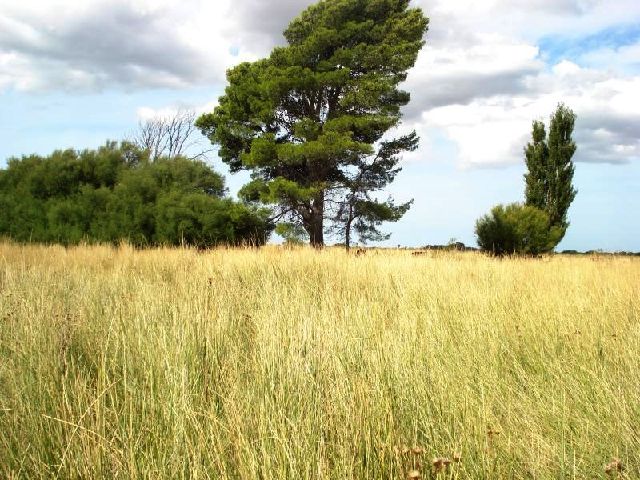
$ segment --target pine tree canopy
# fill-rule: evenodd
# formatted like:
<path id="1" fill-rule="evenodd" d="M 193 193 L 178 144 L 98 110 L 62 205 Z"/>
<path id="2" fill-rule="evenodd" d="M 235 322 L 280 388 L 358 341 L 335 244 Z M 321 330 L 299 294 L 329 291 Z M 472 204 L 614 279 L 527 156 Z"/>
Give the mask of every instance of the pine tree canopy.
<path id="1" fill-rule="evenodd" d="M 400 124 L 401 108 L 409 102 L 409 94 L 398 88 L 415 62 L 429 22 L 419 8 L 409 8 L 409 0 L 324 0 L 306 9 L 283 33 L 288 45 L 274 49 L 269 57 L 252 63 L 243 63 L 227 72 L 228 85 L 215 110 L 199 118 L 197 125 L 219 148 L 219 155 L 232 171 L 247 170 L 252 171 L 252 180 L 240 193 L 245 199 L 273 205 L 276 219 L 302 225 L 314 246 L 323 246 L 327 222 L 349 230 L 355 218 L 345 215 L 345 207 L 359 205 L 359 221 L 371 226 L 385 220 L 397 220 L 409 205 L 394 206 L 393 201 L 379 202 L 370 194 L 385 187 L 397 175 L 400 152 L 417 148 L 417 137 L 415 133 L 396 139 L 383 141 L 386 132 Z M 374 204 L 385 205 L 389 208 L 376 208 Z"/>

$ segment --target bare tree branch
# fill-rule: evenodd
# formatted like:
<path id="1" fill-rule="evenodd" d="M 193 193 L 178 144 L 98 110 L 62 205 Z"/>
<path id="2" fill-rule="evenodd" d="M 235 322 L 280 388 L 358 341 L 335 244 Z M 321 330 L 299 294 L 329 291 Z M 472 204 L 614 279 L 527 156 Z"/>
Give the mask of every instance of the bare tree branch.
<path id="1" fill-rule="evenodd" d="M 207 144 L 195 126 L 196 114 L 194 110 L 180 108 L 173 115 L 165 116 L 158 116 L 139 122 L 138 129 L 132 140 L 135 145 L 149 152 L 149 158 L 153 163 L 161 157 L 174 158 L 182 156 L 193 160 L 203 158 L 214 149 L 202 147 Z"/>

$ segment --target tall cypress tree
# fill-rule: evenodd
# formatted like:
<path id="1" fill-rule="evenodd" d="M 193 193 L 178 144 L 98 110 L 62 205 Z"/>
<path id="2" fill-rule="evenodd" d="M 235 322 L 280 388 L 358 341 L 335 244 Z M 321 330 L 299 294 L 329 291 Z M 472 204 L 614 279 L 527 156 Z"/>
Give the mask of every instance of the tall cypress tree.
<path id="1" fill-rule="evenodd" d="M 561 240 L 569 225 L 567 218 L 568 210 L 577 193 L 572 184 L 573 177 L 575 168 L 572 159 L 577 147 L 572 138 L 576 117 L 575 113 L 563 104 L 559 104 L 551 118 L 548 139 L 543 122 L 533 121 L 532 140 L 525 148 L 526 163 L 528 171 L 525 175 L 526 188 L 525 192 L 526 204 L 546 211 L 549 216 L 551 227 L 559 227 L 562 233 Z"/>
<path id="2" fill-rule="evenodd" d="M 213 113 L 203 115 L 197 122 L 203 133 L 219 146 L 219 155 L 232 171 L 250 170 L 253 180 L 239 192 L 244 199 L 274 205 L 277 219 L 303 227 L 315 247 L 324 245 L 325 221 L 346 222 L 354 220 L 354 215 L 345 215 L 345 205 L 357 208 L 362 225 L 375 227 L 380 221 L 397 219 L 407 205 L 395 206 L 391 202 L 377 203 L 363 189 L 375 189 L 392 180 L 396 169 L 394 161 L 380 162 L 381 156 L 394 157 L 387 153 L 389 143 L 380 143 L 385 133 L 400 123 L 400 108 L 409 102 L 409 94 L 397 88 L 415 62 L 422 45 L 428 22 L 419 8 L 409 8 L 410 0 L 323 0 L 308 8 L 283 32 L 289 46 L 274 49 L 269 57 L 252 63 L 243 63 L 227 72 L 228 86 Z M 361 182 L 362 172 L 372 175 L 372 165 L 386 167 L 391 173 L 377 172 L 378 182 Z M 393 145 L 415 148 L 412 135 L 401 139 Z"/>

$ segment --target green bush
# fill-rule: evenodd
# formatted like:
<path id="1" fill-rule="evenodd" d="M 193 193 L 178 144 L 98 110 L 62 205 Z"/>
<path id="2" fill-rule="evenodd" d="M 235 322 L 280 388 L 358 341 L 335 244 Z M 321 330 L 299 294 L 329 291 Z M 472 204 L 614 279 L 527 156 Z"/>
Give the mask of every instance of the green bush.
<path id="1" fill-rule="evenodd" d="M 82 242 L 95 243 L 117 243 L 124 240 L 138 246 L 153 245 L 189 245 L 204 247 L 221 244 L 242 244 L 259 245 L 264 244 L 272 229 L 266 211 L 224 198 L 224 179 L 203 162 L 180 158 L 161 158 L 151 163 L 146 153 L 126 143 L 110 142 L 98 149 L 79 152 L 72 150 L 58 151 L 46 157 L 34 155 L 8 160 L 8 167 L 0 172 L 0 235 L 17 241 L 74 244 Z"/>
<path id="2" fill-rule="evenodd" d="M 527 255 L 536 255 L 547 252 L 552 251 L 562 238 L 562 230 L 557 227 L 552 227 L 547 213 L 535 207 L 514 203 L 506 206 L 500 205 L 495 206 L 488 215 L 483 216 L 477 221 L 475 230 L 478 243 L 482 250 L 489 252 L 495 255 L 522 254 Z"/>

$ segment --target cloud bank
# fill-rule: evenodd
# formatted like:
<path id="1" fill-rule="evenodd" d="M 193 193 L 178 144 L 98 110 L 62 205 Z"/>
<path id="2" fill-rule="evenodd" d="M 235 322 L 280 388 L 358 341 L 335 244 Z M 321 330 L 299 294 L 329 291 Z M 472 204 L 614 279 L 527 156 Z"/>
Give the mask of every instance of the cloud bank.
<path id="1" fill-rule="evenodd" d="M 406 122 L 421 133 L 425 147 L 411 157 L 415 161 L 430 161 L 429 144 L 444 139 L 455 144 L 455 162 L 462 167 L 494 167 L 522 162 L 522 149 L 528 140 L 532 119 L 546 119 L 561 100 L 578 113 L 575 137 L 579 147 L 575 160 L 581 162 L 617 164 L 640 160 L 640 46 L 640 3 L 624 0 L 613 3 L 597 0 L 489 0 L 482 2 L 467 0 L 415 0 L 431 19 L 427 42 L 404 87 L 412 93 L 412 101 L 405 111 Z M 81 92 L 110 90 L 181 89 L 205 86 L 220 90 L 224 85 L 224 71 L 236 63 L 265 56 L 275 44 L 283 44 L 282 29 L 313 0 L 281 0 L 273 3 L 262 0 L 90 0 L 80 3 L 69 0 L 53 0 L 48 2 L 0 0 L 0 90 Z"/>

